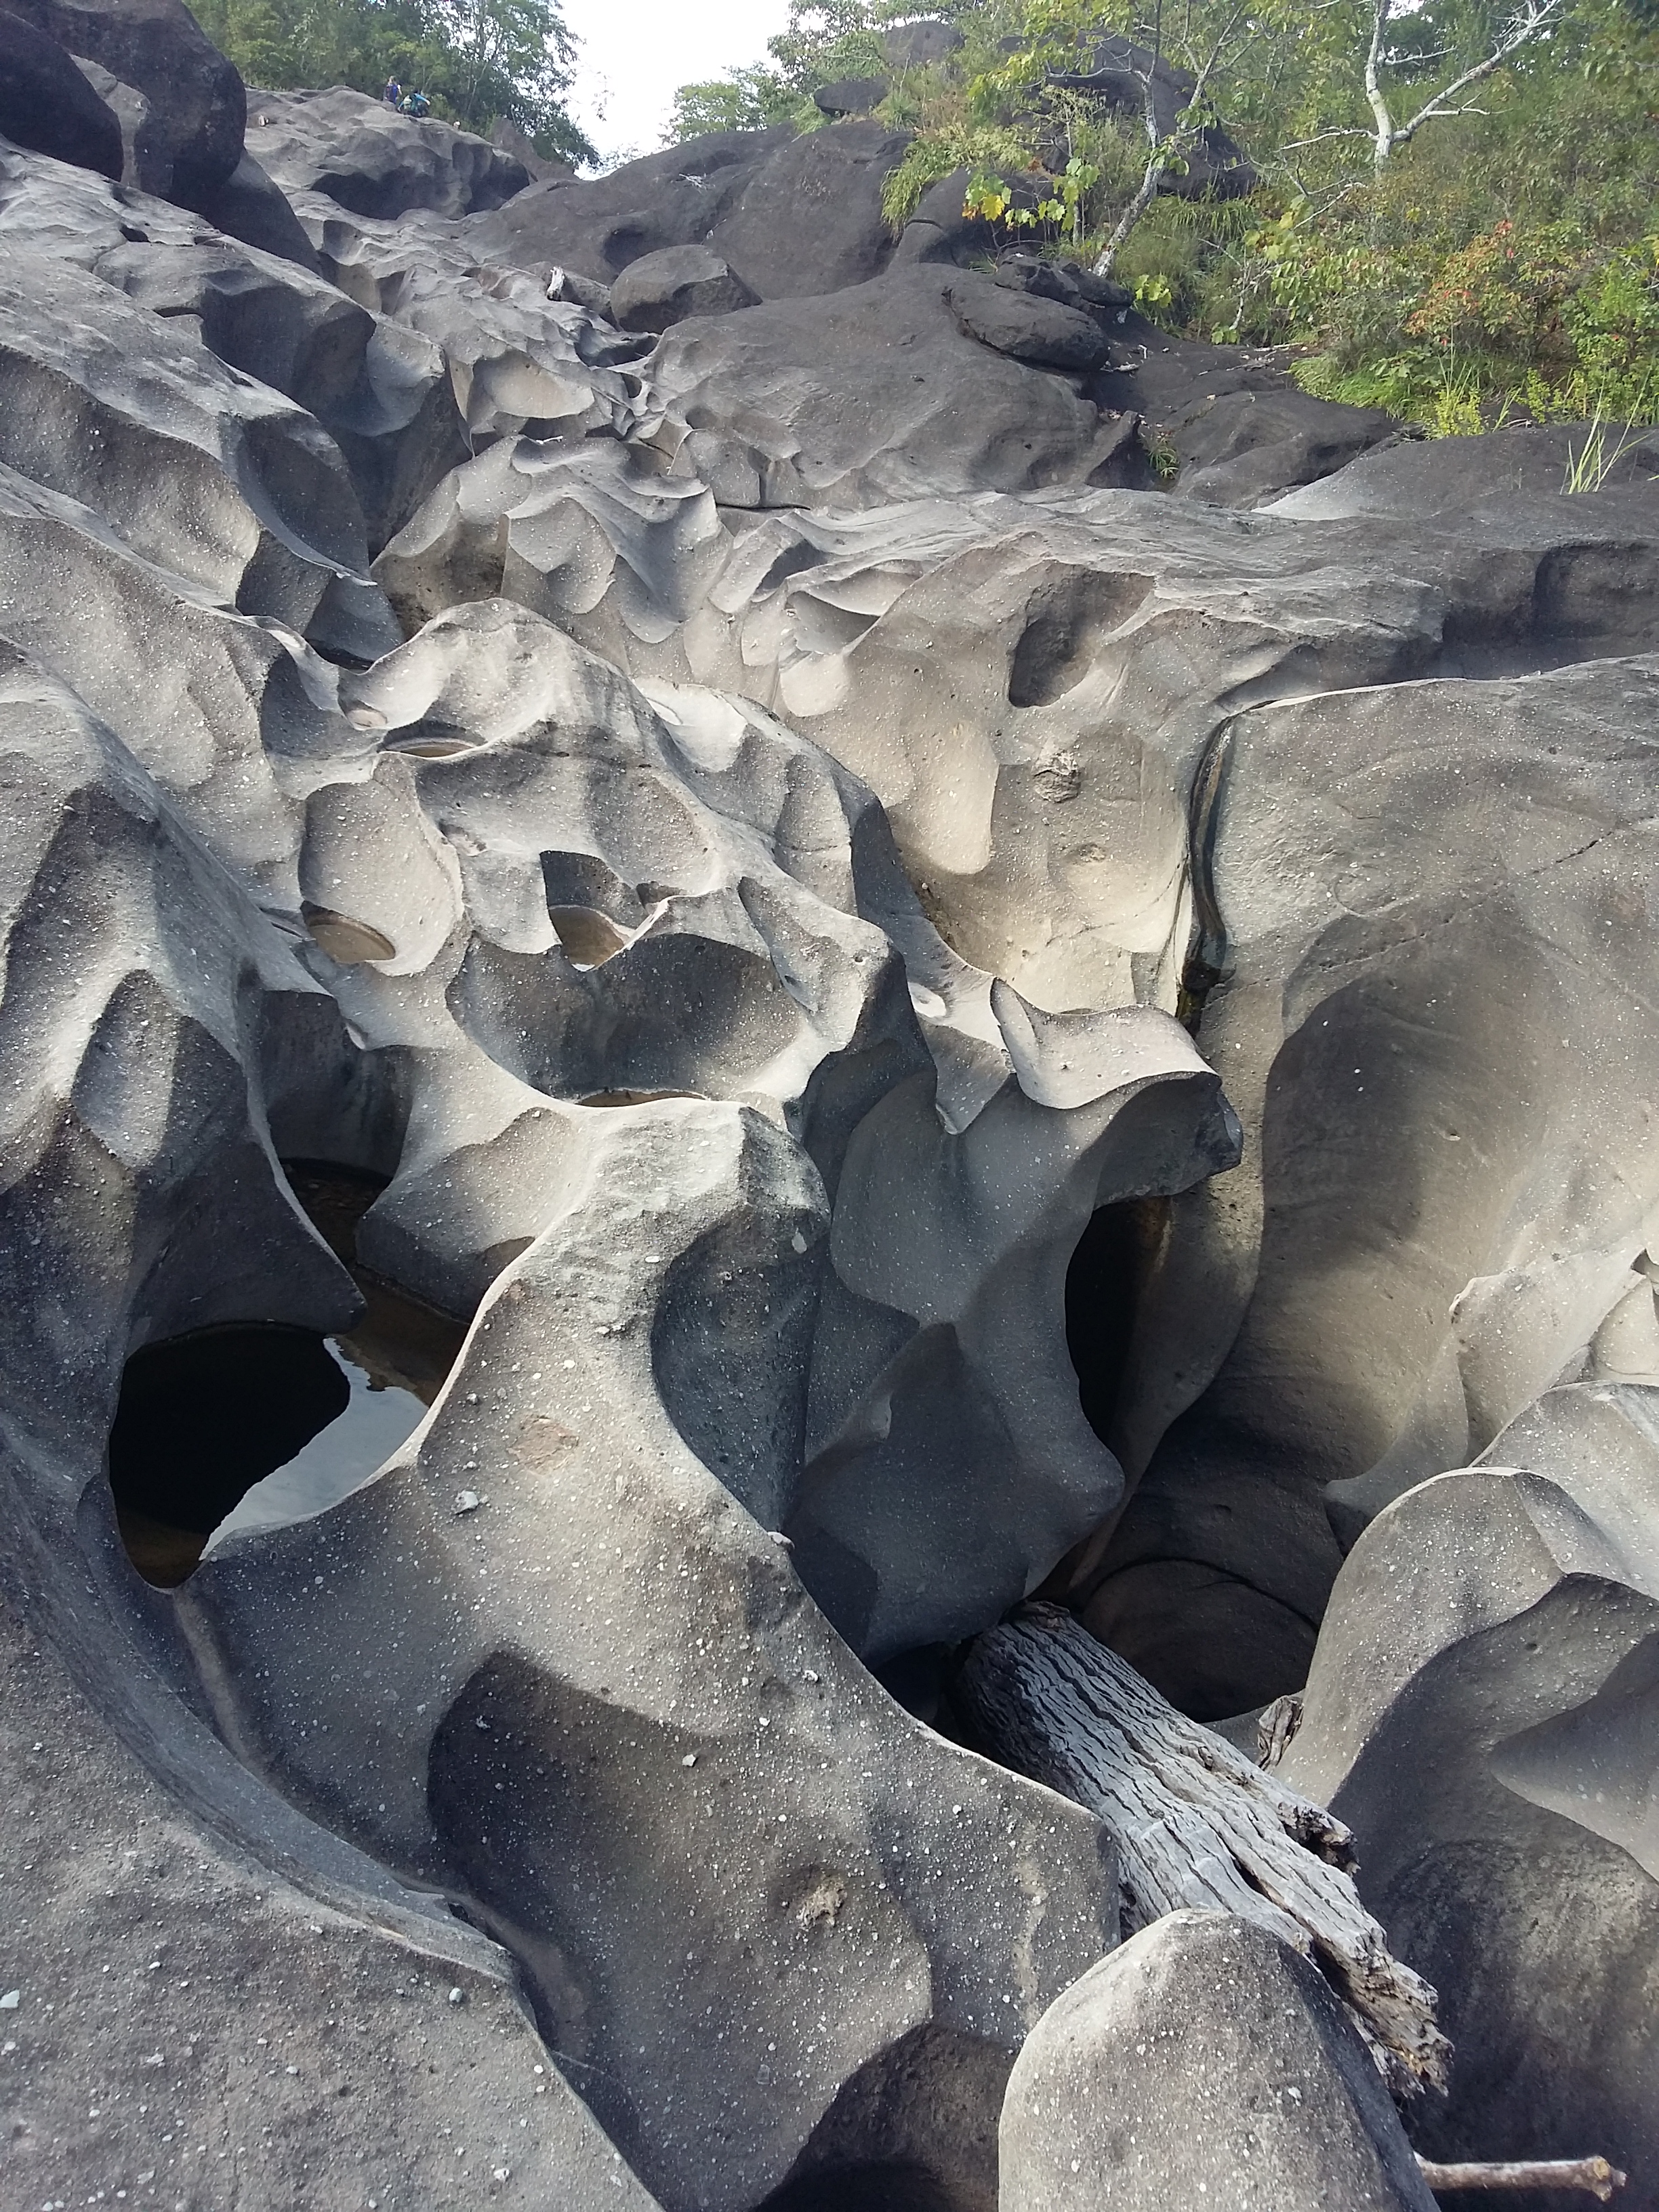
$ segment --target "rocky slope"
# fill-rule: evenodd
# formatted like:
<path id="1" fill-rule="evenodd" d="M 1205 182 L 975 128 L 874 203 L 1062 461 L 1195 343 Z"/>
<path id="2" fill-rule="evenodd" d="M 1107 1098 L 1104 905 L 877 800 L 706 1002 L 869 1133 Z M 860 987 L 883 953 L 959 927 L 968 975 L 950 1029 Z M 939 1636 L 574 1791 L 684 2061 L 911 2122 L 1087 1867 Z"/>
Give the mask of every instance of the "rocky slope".
<path id="1" fill-rule="evenodd" d="M 343 92 L 248 94 L 171 0 L 9 0 L 0 16 L 0 1375 L 8 1792 L 0 2191 L 9 2203 L 600 2207 L 988 2209 L 1018 2206 L 1431 2203 L 1370 2062 L 1311 1970 L 1242 1922 L 1180 1914 L 1121 1945 L 1117 1875 L 1092 1815 L 980 1755 L 951 1702 L 955 1653 L 1040 1585 L 1198 1719 L 1222 1723 L 1307 1687 L 1273 1738 L 1282 1773 L 1356 1831 L 1364 1898 L 1443 1996 L 1453 2085 L 1407 2120 L 1437 2158 L 1609 2154 L 1659 2206 L 1659 1854 L 1653 1815 L 1659 1552 L 1654 866 L 1659 452 L 1638 444 L 1594 494 L 1565 495 L 1571 432 L 1402 443 L 1384 418 L 1304 398 L 1273 360 L 1172 344 L 1084 273 L 986 257 L 949 184 L 892 240 L 878 205 L 896 143 L 874 122 L 696 142 L 583 182 Z"/>

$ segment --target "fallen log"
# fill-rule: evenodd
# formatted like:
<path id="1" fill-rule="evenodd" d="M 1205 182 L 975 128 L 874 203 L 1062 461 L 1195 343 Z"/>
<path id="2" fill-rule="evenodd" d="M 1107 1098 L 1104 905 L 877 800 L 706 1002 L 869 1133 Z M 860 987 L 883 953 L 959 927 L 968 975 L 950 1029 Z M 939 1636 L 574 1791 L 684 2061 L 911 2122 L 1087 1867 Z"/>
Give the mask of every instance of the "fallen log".
<path id="1" fill-rule="evenodd" d="M 1436 2163 L 1419 2156 L 1418 2164 L 1426 2185 L 1435 2192 L 1475 2189 L 1522 2190 L 1547 2188 L 1584 2191 L 1605 2203 L 1629 2177 L 1601 2155 L 1571 2160 Z"/>
<path id="2" fill-rule="evenodd" d="M 1389 1951 L 1383 1929 L 1365 1911 L 1352 1882 L 1352 1834 L 1339 1820 L 1253 1764 L 1222 1738 L 1176 1711 L 1137 1672 L 1059 1607 L 1031 1603 L 974 1641 L 955 1687 L 955 1699 L 989 1752 L 1002 1762 L 1086 1806 L 1105 1823 L 1116 1848 L 1125 1936 L 1177 1908 L 1210 1908 L 1239 1915 L 1279 1936 L 1319 1967 L 1346 2006 L 1389 2087 L 1398 2098 L 1444 2087 L 1451 2046 L 1435 2022 L 1436 1991 Z"/>

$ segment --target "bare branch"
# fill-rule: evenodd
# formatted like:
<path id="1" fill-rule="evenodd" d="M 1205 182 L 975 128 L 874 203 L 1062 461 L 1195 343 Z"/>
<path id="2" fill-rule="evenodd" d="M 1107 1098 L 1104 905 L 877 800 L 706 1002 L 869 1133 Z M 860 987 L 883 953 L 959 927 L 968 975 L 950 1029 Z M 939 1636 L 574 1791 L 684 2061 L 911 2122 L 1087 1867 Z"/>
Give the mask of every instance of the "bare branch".
<path id="1" fill-rule="evenodd" d="M 1330 128 L 1304 140 L 1290 142 L 1279 149 L 1279 155 L 1304 149 L 1334 138 L 1356 137 L 1372 138 L 1373 133 L 1360 125 Z"/>
<path id="2" fill-rule="evenodd" d="M 1374 118 L 1374 161 L 1379 170 L 1390 156 L 1396 137 L 1395 127 L 1382 87 L 1380 73 L 1383 57 L 1383 43 L 1393 0 L 1374 0 L 1372 33 L 1365 63 L 1364 81 L 1365 95 Z"/>
<path id="3" fill-rule="evenodd" d="M 1542 35 L 1559 20 L 1564 0 L 1523 0 L 1523 4 L 1509 21 L 1499 35 L 1491 53 L 1431 98 L 1410 121 L 1393 131 L 1392 145 L 1407 143 L 1423 124 L 1439 116 L 1468 112 L 1447 105 L 1471 86 L 1490 76 L 1522 47 Z"/>
<path id="4" fill-rule="evenodd" d="M 1419 2157 L 1418 2163 L 1426 2185 L 1436 2192 L 1472 2189 L 1527 2190 L 1546 2188 L 1584 2191 L 1604 2203 L 1626 2185 L 1628 2177 L 1600 2155 L 1574 2160 L 1437 2163 Z"/>

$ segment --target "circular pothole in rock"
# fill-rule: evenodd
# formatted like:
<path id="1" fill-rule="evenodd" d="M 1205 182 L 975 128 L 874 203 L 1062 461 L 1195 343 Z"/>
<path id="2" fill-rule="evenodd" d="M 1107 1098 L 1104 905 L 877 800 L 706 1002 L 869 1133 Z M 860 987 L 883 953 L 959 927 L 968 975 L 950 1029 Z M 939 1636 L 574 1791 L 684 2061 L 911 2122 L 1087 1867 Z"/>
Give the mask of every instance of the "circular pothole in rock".
<path id="1" fill-rule="evenodd" d="M 591 969 L 600 966 L 623 951 L 632 942 L 631 933 L 619 927 L 608 915 L 593 908 L 579 905 L 550 906 L 550 920 L 562 949 L 574 964 Z"/>
<path id="2" fill-rule="evenodd" d="M 302 908 L 302 916 L 313 942 L 342 966 L 386 960 L 395 957 L 396 947 L 392 941 L 371 925 L 328 908 L 307 904 Z"/>
<path id="3" fill-rule="evenodd" d="M 306 1518 L 325 1510 L 364 1482 L 413 1432 L 445 1382 L 465 1340 L 465 1324 L 386 1285 L 355 1262 L 356 1224 L 384 1185 L 380 1178 L 316 1164 L 289 1167 L 289 1182 L 316 1228 L 349 1269 L 365 1300 L 365 1312 L 349 1333 L 331 1339 L 303 1328 L 262 1321 L 224 1324 L 140 1350 L 128 1360 L 108 1446 L 108 1473 L 122 1539 L 136 1570 L 155 1587 L 175 1588 L 193 1571 L 213 1541 Z"/>

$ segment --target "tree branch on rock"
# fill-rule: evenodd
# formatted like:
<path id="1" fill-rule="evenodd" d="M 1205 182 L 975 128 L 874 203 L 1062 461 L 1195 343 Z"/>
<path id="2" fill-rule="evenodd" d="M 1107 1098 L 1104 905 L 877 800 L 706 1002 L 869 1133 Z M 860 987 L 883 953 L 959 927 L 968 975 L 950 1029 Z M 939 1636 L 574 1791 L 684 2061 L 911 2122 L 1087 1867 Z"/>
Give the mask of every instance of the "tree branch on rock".
<path id="1" fill-rule="evenodd" d="M 974 1642 L 956 1687 L 957 1702 L 995 1758 L 1090 1808 L 1103 1820 L 1118 1852 L 1125 1936 L 1177 1909 L 1197 1906 L 1231 1912 L 1273 1932 L 1318 1966 L 1343 2002 L 1384 2078 L 1398 2098 L 1444 2085 L 1450 2045 L 1435 2023 L 1436 1991 L 1389 1952 L 1383 1929 L 1364 1909 L 1352 1880 L 1352 1836 L 1339 1820 L 1254 1765 L 1224 1739 L 1177 1711 L 1144 1678 L 1059 1607 L 1030 1603 Z"/>

